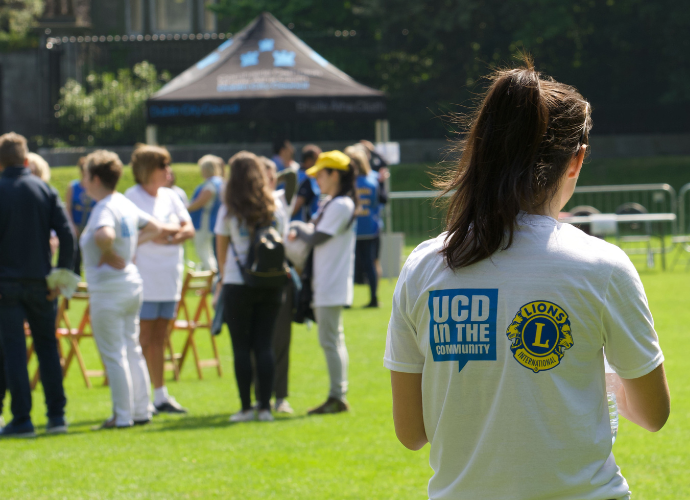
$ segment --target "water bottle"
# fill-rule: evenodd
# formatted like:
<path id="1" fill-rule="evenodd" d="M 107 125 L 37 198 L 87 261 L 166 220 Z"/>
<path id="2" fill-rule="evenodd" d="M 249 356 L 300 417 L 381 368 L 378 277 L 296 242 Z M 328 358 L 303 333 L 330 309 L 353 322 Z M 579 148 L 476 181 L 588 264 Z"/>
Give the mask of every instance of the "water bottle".
<path id="1" fill-rule="evenodd" d="M 620 378 L 610 366 L 605 356 L 604 355 L 605 369 L 606 389 L 607 395 L 608 407 L 612 438 L 612 445 L 614 444 L 617 436 L 619 415 L 616 397 L 616 393 L 621 383 Z"/>

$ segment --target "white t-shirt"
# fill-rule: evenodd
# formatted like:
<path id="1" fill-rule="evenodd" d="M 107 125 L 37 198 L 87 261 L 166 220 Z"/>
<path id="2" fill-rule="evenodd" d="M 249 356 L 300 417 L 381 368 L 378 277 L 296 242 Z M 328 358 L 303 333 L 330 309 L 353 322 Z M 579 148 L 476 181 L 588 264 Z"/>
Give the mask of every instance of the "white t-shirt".
<path id="1" fill-rule="evenodd" d="M 430 443 L 430 464 L 434 471 L 428 489 L 430 499 L 575 500 L 629 499 L 629 488 L 613 458 L 606 394 L 602 346 L 612 367 L 623 378 L 640 378 L 664 362 L 644 291 L 635 268 L 621 249 L 548 217 L 522 214 L 512 247 L 474 265 L 452 272 L 442 260 L 443 235 L 419 245 L 406 261 L 395 290 L 383 366 L 395 371 L 422 374 L 423 412 L 426 433 Z"/>
<path id="2" fill-rule="evenodd" d="M 151 242 L 147 242 L 138 247 L 135 261 L 143 280 L 143 301 L 179 301 L 182 284 L 183 262 L 183 245 L 163 245 Z M 156 197 L 151 196 L 138 184 L 125 191 L 125 196 L 129 199 L 139 208 L 160 222 L 165 223 L 179 223 L 191 220 L 188 212 L 177 194 L 169 188 L 159 188 Z"/>
<path id="3" fill-rule="evenodd" d="M 214 231 L 217 235 L 229 237 L 237 252 L 240 261 L 243 265 L 248 257 L 251 241 L 249 230 L 245 222 L 239 223 L 238 219 L 234 216 L 228 218 L 226 205 L 222 204 L 219 210 Z M 274 191 L 274 198 L 276 205 L 276 210 L 274 214 L 274 225 L 280 234 L 284 239 L 289 229 L 289 217 L 284 200 L 284 195 L 282 191 Z M 244 280 L 238 265 L 231 245 L 228 245 L 226 257 L 226 261 L 223 272 L 223 284 L 244 284 Z"/>
<path id="4" fill-rule="evenodd" d="M 356 221 L 352 223 L 352 218 L 355 208 L 354 202 L 349 197 L 342 196 L 334 198 L 329 204 L 330 197 L 322 200 L 319 212 L 324 211 L 323 215 L 316 226 L 314 231 L 332 235 L 327 241 L 314 247 L 312 284 L 313 290 L 313 306 L 318 307 L 351 305 L 353 300 L 354 254 L 356 239 Z M 315 218 L 319 218 L 320 213 L 316 213 Z"/>
<path id="5" fill-rule="evenodd" d="M 138 231 L 149 223 L 150 217 L 138 208 L 129 200 L 119 193 L 115 193 L 99 201 L 92 210 L 89 220 L 80 237 L 80 244 L 89 291 L 94 292 L 115 292 L 123 289 L 123 283 L 141 285 L 142 280 L 133 259 L 137 249 L 138 237 Z M 99 266 L 102 253 L 96 244 L 94 238 L 95 231 L 103 227 L 111 227 L 115 230 L 116 236 L 113 245 L 114 252 L 125 260 L 126 266 L 123 270 L 117 270 L 106 264 Z"/>

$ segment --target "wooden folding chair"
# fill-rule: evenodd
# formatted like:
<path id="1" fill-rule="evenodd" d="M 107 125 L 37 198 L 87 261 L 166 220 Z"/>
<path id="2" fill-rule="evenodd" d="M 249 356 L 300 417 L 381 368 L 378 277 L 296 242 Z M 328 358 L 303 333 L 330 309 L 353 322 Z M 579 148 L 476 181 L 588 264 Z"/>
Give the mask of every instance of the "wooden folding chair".
<path id="1" fill-rule="evenodd" d="M 85 382 L 87 388 L 92 388 L 90 378 L 103 377 L 104 381 L 103 385 L 108 385 L 108 382 L 105 370 L 89 370 L 86 366 L 79 346 L 80 342 L 83 338 L 93 338 L 90 319 L 90 308 L 88 304 L 76 329 L 72 327 L 67 313 L 70 301 L 77 301 L 84 300 L 88 301 L 89 297 L 86 283 L 80 283 L 76 292 L 70 300 L 62 298 L 59 305 L 56 322 L 56 336 L 58 340 L 64 339 L 68 341 L 69 349 L 66 357 L 62 353 L 62 344 L 58 342 L 62 360 L 63 370 L 63 377 L 67 375 L 68 370 L 75 357 Z"/>
<path id="2" fill-rule="evenodd" d="M 168 360 L 172 362 L 172 368 L 177 370 L 178 378 L 190 349 L 194 357 L 198 378 L 203 379 L 202 367 L 216 367 L 218 376 L 222 377 L 222 370 L 219 353 L 215 337 L 210 334 L 213 318 L 208 300 L 209 295 L 213 294 L 213 282 L 214 274 L 211 270 L 198 272 L 188 271 L 181 292 L 181 299 L 178 305 L 177 319 L 171 323 L 171 329 L 168 338 L 168 349 L 170 353 Z M 208 329 L 214 355 L 213 359 L 201 359 L 195 339 L 196 330 L 201 328 Z M 174 353 L 171 340 L 172 333 L 177 330 L 187 332 L 187 337 L 182 352 L 178 354 Z M 199 298 L 198 306 L 192 312 L 187 300 L 191 295 Z"/>

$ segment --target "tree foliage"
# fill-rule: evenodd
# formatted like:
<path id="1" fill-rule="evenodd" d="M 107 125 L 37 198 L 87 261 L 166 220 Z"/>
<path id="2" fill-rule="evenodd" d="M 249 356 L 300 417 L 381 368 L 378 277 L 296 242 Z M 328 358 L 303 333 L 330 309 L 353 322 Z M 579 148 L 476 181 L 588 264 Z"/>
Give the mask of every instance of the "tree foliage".
<path id="1" fill-rule="evenodd" d="M 433 115 L 457 109 L 454 105 L 470 102 L 479 89 L 476 84 L 496 66 L 512 64 L 517 53 L 527 51 L 534 56 L 538 69 L 578 88 L 593 105 L 597 127 L 605 132 L 648 131 L 688 127 L 687 120 L 678 115 L 677 110 L 690 108 L 690 3 L 672 0 L 511 0 L 340 0 L 329 2 L 310 0 L 220 0 L 213 8 L 236 32 L 263 11 L 270 11 L 323 56 L 359 81 L 386 91 L 390 99 L 389 107 L 395 137 L 437 135 L 441 124 L 428 126 Z M 334 36 L 344 29 L 356 31 L 356 36 Z"/>
<path id="2" fill-rule="evenodd" d="M 153 94 L 171 77 L 165 72 L 160 75 L 152 64 L 145 61 L 135 65 L 132 72 L 128 69 L 121 69 L 116 73 L 90 73 L 86 79 L 86 84 L 82 85 L 71 78 L 60 91 L 61 97 L 57 106 L 56 116 L 60 127 L 65 135 L 69 136 L 70 142 L 105 145 L 137 142 L 143 137 L 146 125 L 145 116 L 145 102 Z"/>
<path id="3" fill-rule="evenodd" d="M 44 8 L 44 4 L 43 0 L 0 0 L 0 38 L 22 37 L 25 36 L 33 25 L 36 18 L 42 14 Z"/>

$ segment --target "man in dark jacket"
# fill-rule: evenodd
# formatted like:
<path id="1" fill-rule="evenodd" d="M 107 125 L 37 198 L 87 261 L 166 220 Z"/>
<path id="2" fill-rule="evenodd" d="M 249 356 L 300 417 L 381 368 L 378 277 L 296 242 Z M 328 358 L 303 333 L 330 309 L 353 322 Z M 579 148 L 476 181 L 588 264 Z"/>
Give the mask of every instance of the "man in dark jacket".
<path id="1" fill-rule="evenodd" d="M 58 268 L 71 269 L 75 243 L 64 208 L 57 192 L 37 177 L 32 176 L 26 165 L 27 146 L 25 138 L 15 133 L 0 135 L 0 168 L 4 168 L 0 180 L 0 344 L 4 359 L 6 380 L 11 396 L 12 421 L 0 431 L 0 437 L 31 437 L 35 436 L 30 414 L 32 404 L 30 384 L 26 363 L 26 343 L 23 322 L 28 320 L 38 360 L 47 408 L 48 423 L 46 430 L 50 433 L 66 433 L 67 427 L 64 418 L 65 397 L 62 380 L 62 373 L 55 334 L 56 305 L 57 291 L 47 289 L 46 278 L 51 270 L 50 230 L 55 230 L 60 242 Z"/>

